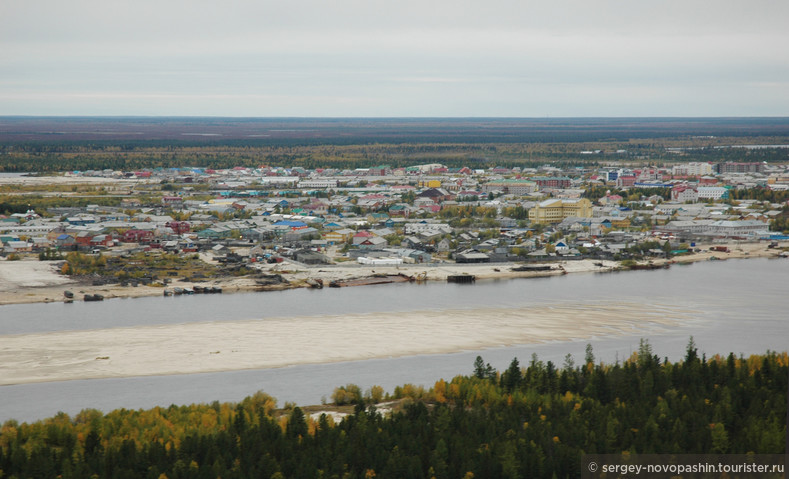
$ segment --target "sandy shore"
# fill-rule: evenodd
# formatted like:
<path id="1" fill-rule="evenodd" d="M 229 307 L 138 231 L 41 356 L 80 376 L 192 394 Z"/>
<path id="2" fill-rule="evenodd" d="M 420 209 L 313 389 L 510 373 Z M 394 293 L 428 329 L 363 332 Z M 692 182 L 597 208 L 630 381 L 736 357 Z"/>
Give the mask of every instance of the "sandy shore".
<path id="1" fill-rule="evenodd" d="M 207 372 L 412 355 L 445 353 L 510 345 L 578 339 L 664 330 L 687 321 L 693 312 L 673 308 L 669 305 L 619 304 L 582 305 L 569 302 L 558 306 L 528 309 L 496 308 L 428 311 L 217 322 L 0 336 L 0 384 L 12 384 L 79 379 Z M 322 278 L 324 282 L 379 273 L 427 274 L 428 280 L 445 281 L 448 274 L 474 274 L 478 279 L 503 278 L 598 271 L 617 267 L 617 263 L 585 260 L 554 263 L 554 270 L 547 272 L 512 272 L 512 265 L 503 264 L 378 267 L 348 265 L 312 267 L 283 264 L 264 267 L 268 272 L 281 274 L 295 285 L 309 278 Z M 56 264 L 34 261 L 0 262 L 0 304 L 62 299 L 63 289 L 70 289 L 78 294 L 99 292 L 107 297 L 161 295 L 162 287 L 81 286 L 57 274 Z M 775 256 L 780 252 L 760 244 L 729 245 L 731 253 L 703 253 L 680 257 L 681 261 L 702 261 L 714 256 L 722 259 Z M 258 287 L 253 279 L 241 278 L 219 282 L 226 291 L 247 291 Z M 656 312 L 645 323 L 644 310 Z"/>

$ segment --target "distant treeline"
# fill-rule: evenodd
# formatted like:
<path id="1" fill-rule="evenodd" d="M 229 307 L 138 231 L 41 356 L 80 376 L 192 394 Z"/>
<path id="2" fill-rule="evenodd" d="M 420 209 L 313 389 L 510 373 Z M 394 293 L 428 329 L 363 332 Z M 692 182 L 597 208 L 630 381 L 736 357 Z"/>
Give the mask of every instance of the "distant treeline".
<path id="1" fill-rule="evenodd" d="M 668 163 L 679 161 L 703 161 L 782 162 L 789 161 L 789 149 L 712 148 L 713 144 L 740 144 L 744 141 L 789 142 L 789 138 L 739 138 L 711 140 L 679 138 L 658 140 L 603 141 L 588 143 L 553 142 L 506 143 L 459 141 L 424 141 L 393 143 L 345 143 L 336 138 L 325 140 L 308 139 L 248 140 L 228 140 L 218 143 L 153 140 L 147 141 L 107 141 L 25 142 L 0 144 L 0 172 L 55 172 L 111 169 L 125 171 L 158 168 L 202 167 L 224 169 L 237 166 L 256 167 L 263 165 L 289 167 L 351 169 L 385 164 L 395 168 L 418 164 L 439 163 L 452 167 L 484 168 L 497 166 L 510 167 L 538 167 L 548 163 L 564 168 L 577 166 L 592 167 L 601 163 L 636 162 Z M 679 154 L 667 152 L 666 147 L 702 147 Z"/>
<path id="2" fill-rule="evenodd" d="M 679 137 L 706 141 L 724 137 L 752 137 L 789 136 L 789 118 L 293 118 L 107 117 L 0 117 L 0 143 L 46 142 L 52 144 L 64 144 L 68 142 L 100 142 L 159 141 L 169 144 L 191 145 L 208 144 L 248 145 L 261 144 L 280 146 L 332 144 L 340 145 L 386 143 L 528 143 L 629 142 L 632 138 L 651 139 Z"/>
<path id="3" fill-rule="evenodd" d="M 430 391 L 407 385 L 396 389 L 395 395 L 404 399 L 401 409 L 386 418 L 358 395 L 355 413 L 336 424 L 324 415 L 313 421 L 300 407 L 277 411 L 274 399 L 260 392 L 238 404 L 195 405 L 134 411 L 120 410 L 105 414 L 89 409 L 72 418 L 64 414 L 28 425 L 7 420 L 0 431 L 0 469 L 4 477 L 121 478 L 433 478 L 580 478 L 581 456 L 586 453 L 749 453 L 779 454 L 784 451 L 787 382 L 789 359 L 786 353 L 741 357 L 700 357 L 692 340 L 682 361 L 659 360 L 645 341 L 630 359 L 611 365 L 596 364 L 590 347 L 583 364 L 576 366 L 569 354 L 562 366 L 533 358 L 525 369 L 514 359 L 508 369 L 499 373 L 478 357 L 472 375 L 437 382 Z"/>
<path id="4" fill-rule="evenodd" d="M 23 171 L 48 172 L 97 170 L 108 169 L 126 171 L 159 168 L 201 167 L 223 169 L 239 166 L 256 168 L 262 165 L 288 167 L 351 169 L 376 166 L 385 164 L 395 168 L 428 163 L 440 163 L 452 167 L 484 168 L 497 165 L 508 166 L 535 167 L 545 164 L 548 159 L 570 166 L 581 165 L 585 163 L 577 154 L 553 153 L 535 145 L 513 145 L 450 143 L 451 144 L 421 143 L 417 144 L 384 144 L 264 146 L 207 145 L 193 146 L 165 145 L 161 146 L 139 145 L 55 145 L 33 144 L 0 146 L 0 171 L 14 172 Z"/>

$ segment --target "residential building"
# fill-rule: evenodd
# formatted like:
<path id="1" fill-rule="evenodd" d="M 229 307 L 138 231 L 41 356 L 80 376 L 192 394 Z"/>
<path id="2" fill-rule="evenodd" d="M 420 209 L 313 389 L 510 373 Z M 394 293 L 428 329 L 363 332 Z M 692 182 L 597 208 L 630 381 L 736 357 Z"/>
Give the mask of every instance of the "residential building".
<path id="1" fill-rule="evenodd" d="M 765 167 L 765 163 L 761 162 L 752 162 L 748 163 L 742 162 L 726 162 L 724 163 L 720 163 L 715 166 L 716 173 L 720 174 L 741 173 L 764 173 Z"/>
<path id="2" fill-rule="evenodd" d="M 715 200 L 728 198 L 728 190 L 726 187 L 712 186 L 707 186 L 703 187 L 699 186 L 697 190 L 699 199 L 708 199 Z"/>
<path id="3" fill-rule="evenodd" d="M 763 222 L 755 220 L 745 221 L 739 221 L 721 220 L 713 222 L 709 225 L 708 232 L 715 235 L 724 236 L 750 236 L 766 232 L 768 229 L 768 225 Z"/>
<path id="4" fill-rule="evenodd" d="M 570 217 L 591 218 L 593 213 L 592 204 L 588 199 L 584 198 L 578 199 L 550 199 L 539 203 L 533 208 L 529 210 L 529 217 L 530 221 L 538 223 L 559 223 L 565 218 Z"/>
<path id="5" fill-rule="evenodd" d="M 699 194 L 696 188 L 691 186 L 685 185 L 680 185 L 672 188 L 671 193 L 672 200 L 683 203 L 690 202 L 695 203 L 699 198 Z"/>
<path id="6" fill-rule="evenodd" d="M 182 208 L 184 201 L 182 197 L 178 196 L 164 196 L 161 200 L 162 206 L 170 208 Z"/>
<path id="7" fill-rule="evenodd" d="M 323 178 L 313 178 L 311 179 L 300 179 L 298 182 L 298 187 L 301 188 L 325 189 L 330 188 L 337 188 L 339 182 L 335 179 Z"/>
<path id="8" fill-rule="evenodd" d="M 435 203 L 440 203 L 453 197 L 449 192 L 441 188 L 430 188 L 426 190 L 419 193 L 416 197 L 417 200 L 422 199 L 431 199 Z"/>
<path id="9" fill-rule="evenodd" d="M 353 242 L 352 240 L 353 245 L 359 245 L 370 238 L 374 237 L 374 234 L 366 230 L 362 230 L 353 235 Z"/>
<path id="10" fill-rule="evenodd" d="M 518 179 L 505 179 L 503 180 L 492 181 L 482 185 L 482 191 L 485 193 L 490 193 L 496 191 L 501 191 L 507 194 L 522 196 L 530 194 L 538 190 L 538 185 L 535 181 Z"/>
<path id="11" fill-rule="evenodd" d="M 616 180 L 616 186 L 619 188 L 630 187 L 634 186 L 637 179 L 636 175 L 620 175 Z"/>
<path id="12" fill-rule="evenodd" d="M 442 234 L 451 233 L 452 229 L 448 224 L 444 223 L 436 223 L 418 222 L 413 223 L 408 223 L 404 226 L 405 234 L 409 235 L 421 233 L 429 231 L 436 231 Z"/>
<path id="13" fill-rule="evenodd" d="M 353 238 L 354 230 L 348 228 L 340 229 L 326 233 L 323 237 L 327 242 L 337 244 L 346 242 Z"/>
<path id="14" fill-rule="evenodd" d="M 672 166 L 672 176 L 693 176 L 698 177 L 713 174 L 713 168 L 710 163 L 698 162 L 692 162 L 684 164 Z"/>
<path id="15" fill-rule="evenodd" d="M 572 182 L 570 178 L 565 176 L 560 177 L 533 177 L 531 178 L 536 184 L 539 188 L 568 188 L 571 186 Z"/>

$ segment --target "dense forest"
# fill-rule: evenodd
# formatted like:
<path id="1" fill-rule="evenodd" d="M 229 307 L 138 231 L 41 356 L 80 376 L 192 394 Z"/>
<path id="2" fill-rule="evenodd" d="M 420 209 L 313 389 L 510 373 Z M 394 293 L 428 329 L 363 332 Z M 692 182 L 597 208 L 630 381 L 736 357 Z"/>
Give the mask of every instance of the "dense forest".
<path id="1" fill-rule="evenodd" d="M 161 168 L 200 167 L 226 169 L 238 166 L 255 168 L 262 165 L 288 167 L 351 169 L 385 164 L 394 167 L 405 167 L 417 164 L 440 163 L 452 168 L 468 168 L 509 167 L 535 168 L 549 163 L 560 168 L 593 167 L 603 164 L 667 164 L 678 161 L 722 162 L 727 161 L 754 162 L 789 162 L 789 148 L 771 148 L 759 149 L 699 147 L 683 152 L 669 152 L 666 148 L 676 145 L 699 145 L 699 140 L 674 139 L 661 139 L 575 143 L 475 143 L 441 142 L 335 144 L 331 143 L 314 144 L 310 141 L 266 142 L 256 141 L 189 144 L 184 142 L 139 141 L 121 142 L 95 141 L 52 143 L 37 142 L 19 143 L 0 143 L 0 172 L 56 172 L 112 169 L 122 171 Z M 731 143 L 754 141 L 789 141 L 785 138 L 766 139 L 748 138 L 731 138 Z M 593 154 L 582 154 L 581 151 L 600 151 Z"/>
<path id="2" fill-rule="evenodd" d="M 72 418 L 65 414 L 31 424 L 7 421 L 0 431 L 0 477 L 127 478 L 490 478 L 580 478 L 581 456 L 586 453 L 782 453 L 784 449 L 789 356 L 772 352 L 752 357 L 701 357 L 691 339 L 683 361 L 660 360 L 646 341 L 629 359 L 609 365 L 596 363 L 590 346 L 582 364 L 576 366 L 569 354 L 561 367 L 534 357 L 525 368 L 515 358 L 507 369 L 499 373 L 478 357 L 471 375 L 438 382 L 429 390 L 408 385 L 397 388 L 390 399 L 398 399 L 394 412 L 385 414 L 361 394 L 351 396 L 356 411 L 336 424 L 324 414 L 314 420 L 297 406 L 278 410 L 274 399 L 260 392 L 236 404 L 191 405 L 135 411 L 119 410 L 106 414 L 88 409 Z"/>

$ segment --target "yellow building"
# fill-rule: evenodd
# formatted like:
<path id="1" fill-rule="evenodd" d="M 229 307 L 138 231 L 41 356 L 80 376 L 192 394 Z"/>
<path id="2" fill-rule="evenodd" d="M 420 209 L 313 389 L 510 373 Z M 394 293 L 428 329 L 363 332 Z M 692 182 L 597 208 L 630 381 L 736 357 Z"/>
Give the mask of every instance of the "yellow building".
<path id="1" fill-rule="evenodd" d="M 588 199 L 584 198 L 578 199 L 552 199 L 543 201 L 529 211 L 529 220 L 535 223 L 558 223 L 568 217 L 573 217 L 592 218 L 592 204 Z"/>
<path id="2" fill-rule="evenodd" d="M 418 182 L 418 186 L 420 187 L 435 188 L 440 188 L 442 184 L 441 180 L 431 179 L 429 180 L 421 180 Z"/>
<path id="3" fill-rule="evenodd" d="M 625 217 L 626 218 L 610 218 L 611 224 L 613 228 L 619 229 L 623 229 L 628 228 L 631 226 L 631 222 L 629 218 Z"/>
<path id="4" fill-rule="evenodd" d="M 342 229 L 326 233 L 323 235 L 323 239 L 328 242 L 337 244 L 346 242 L 351 240 L 355 231 L 347 228 Z"/>

